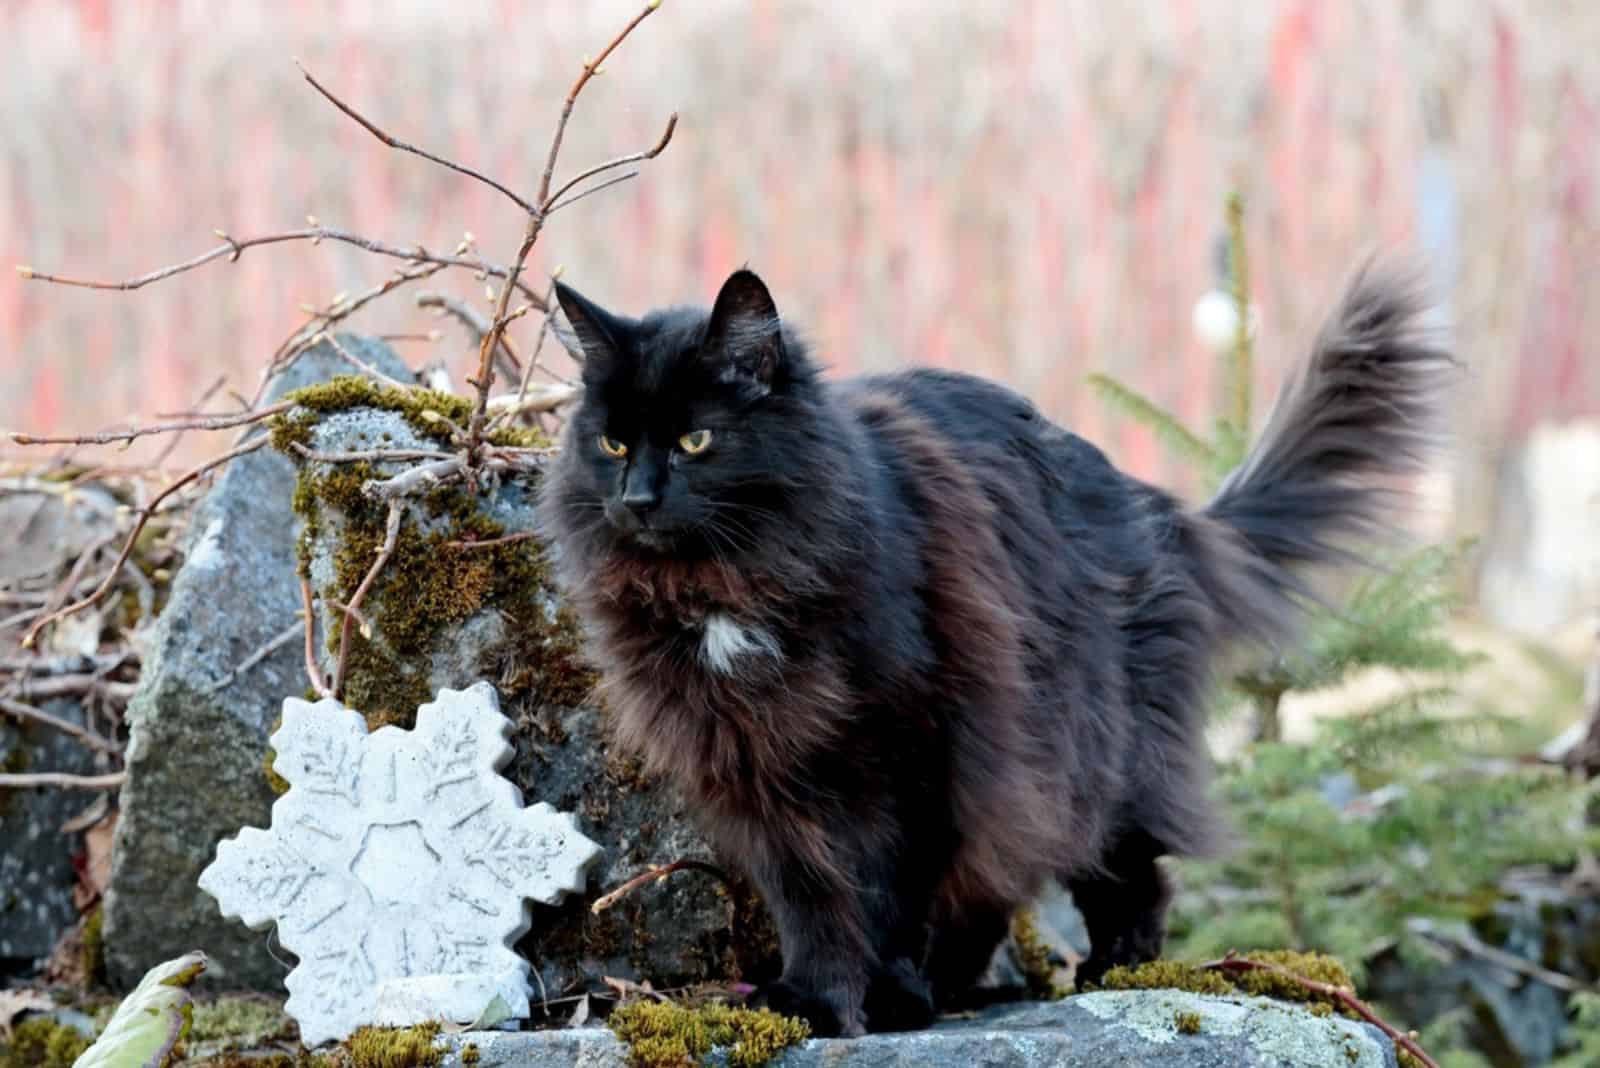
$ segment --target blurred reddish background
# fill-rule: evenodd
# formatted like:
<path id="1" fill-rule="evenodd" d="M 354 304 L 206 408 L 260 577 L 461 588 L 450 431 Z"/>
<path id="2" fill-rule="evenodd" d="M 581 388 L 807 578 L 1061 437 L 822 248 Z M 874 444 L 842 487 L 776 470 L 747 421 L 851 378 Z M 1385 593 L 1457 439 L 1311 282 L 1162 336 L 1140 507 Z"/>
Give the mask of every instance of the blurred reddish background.
<path id="1" fill-rule="evenodd" d="M 1458 522 L 1479 528 L 1498 459 L 1536 423 L 1600 411 L 1600 303 L 1595 282 L 1600 181 L 1600 6 L 1588 0 L 1509 4 L 1459 0 L 1040 2 L 994 5 L 937 0 L 839 4 L 670 0 L 623 48 L 581 101 L 565 152 L 565 172 L 651 143 L 671 110 L 683 115 L 675 143 L 638 178 L 557 215 L 532 260 L 620 311 L 710 297 L 727 271 L 748 261 L 840 371 L 922 362 L 1001 376 L 1150 477 L 1175 474 L 1148 435 L 1108 415 L 1082 379 L 1106 369 L 1196 419 L 1213 408 L 1213 362 L 1189 326 L 1193 302 L 1214 283 L 1223 194 L 1236 187 L 1248 197 L 1255 293 L 1263 311 L 1261 385 L 1271 385 L 1363 252 L 1399 245 L 1428 254 L 1472 373 L 1456 408 L 1462 446 L 1453 479 Z M 7 59 L 0 69 L 0 257 L 48 271 L 116 280 L 211 248 L 213 227 L 244 236 L 303 225 L 305 216 L 395 242 L 447 249 L 471 230 L 492 260 L 511 256 L 522 228 L 517 209 L 477 183 L 382 147 L 301 82 L 292 57 L 390 131 L 530 189 L 563 93 L 580 65 L 635 9 L 638 2 L 519 3 L 11 0 L 0 9 Z M 187 405 L 220 371 L 247 394 L 265 357 L 302 318 L 299 306 L 379 282 L 395 264 L 341 246 L 273 245 L 131 293 L 86 292 L 0 277 L 0 426 L 36 431 L 85 430 Z M 460 383 L 471 358 L 463 333 L 415 308 L 404 292 L 357 317 L 352 327 L 377 332 L 444 331 L 440 343 L 398 342 L 413 363 L 443 354 Z M 481 283 L 464 274 L 434 281 L 485 306 Z M 214 447 L 191 436 L 180 459 Z M 538 323 L 515 325 L 525 348 Z"/>

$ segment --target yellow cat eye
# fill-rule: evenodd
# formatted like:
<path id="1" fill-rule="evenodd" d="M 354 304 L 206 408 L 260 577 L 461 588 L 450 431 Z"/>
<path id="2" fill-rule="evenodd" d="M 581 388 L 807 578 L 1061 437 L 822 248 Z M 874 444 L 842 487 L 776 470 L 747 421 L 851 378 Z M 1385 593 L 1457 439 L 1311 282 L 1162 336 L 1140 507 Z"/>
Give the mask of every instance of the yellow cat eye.
<path id="1" fill-rule="evenodd" d="M 609 456 L 620 459 L 627 455 L 627 449 L 626 445 L 603 434 L 598 439 L 601 450 Z"/>
<path id="2" fill-rule="evenodd" d="M 678 443 L 684 453 L 692 455 L 703 452 L 709 445 L 712 439 L 712 431 L 705 429 L 699 429 L 686 434 L 679 438 Z"/>

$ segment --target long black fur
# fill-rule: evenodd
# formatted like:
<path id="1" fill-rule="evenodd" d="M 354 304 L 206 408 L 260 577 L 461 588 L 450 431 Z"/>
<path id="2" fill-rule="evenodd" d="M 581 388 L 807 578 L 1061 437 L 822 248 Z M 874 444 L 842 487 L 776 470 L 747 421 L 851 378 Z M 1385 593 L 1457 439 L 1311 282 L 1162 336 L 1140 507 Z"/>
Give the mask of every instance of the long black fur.
<path id="1" fill-rule="evenodd" d="M 1386 271 L 1361 273 L 1275 409 L 1258 446 L 1210 504 L 1197 511 L 1115 469 L 1096 447 L 1047 421 L 1027 400 L 989 381 L 931 370 L 826 382 L 758 278 L 745 270 L 727 280 L 713 309 L 665 309 L 637 320 L 610 314 L 564 286 L 558 295 L 585 357 L 585 393 L 544 490 L 543 510 L 561 577 L 591 636 L 615 740 L 680 789 L 725 859 L 753 876 L 781 929 L 785 972 L 762 995 L 774 1007 L 806 1015 L 821 1034 L 918 1026 L 971 985 L 1004 933 L 1012 911 L 1054 877 L 1071 889 L 1089 925 L 1093 949 L 1079 980 L 1159 953 L 1168 888 L 1158 857 L 1202 853 L 1215 846 L 1202 728 L 1213 664 L 1230 640 L 1287 641 L 1293 632 L 1302 566 L 1353 561 L 1351 540 L 1382 518 L 1392 477 L 1413 471 L 1422 457 L 1449 357 L 1425 331 L 1415 286 Z M 711 446 L 691 456 L 681 436 L 710 429 Z"/>

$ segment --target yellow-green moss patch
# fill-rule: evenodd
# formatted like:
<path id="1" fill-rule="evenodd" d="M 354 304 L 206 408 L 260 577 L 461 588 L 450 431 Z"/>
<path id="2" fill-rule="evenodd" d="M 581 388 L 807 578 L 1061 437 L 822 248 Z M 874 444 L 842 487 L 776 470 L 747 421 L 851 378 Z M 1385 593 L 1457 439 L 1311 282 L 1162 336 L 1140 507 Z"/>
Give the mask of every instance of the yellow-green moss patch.
<path id="1" fill-rule="evenodd" d="M 1109 970 L 1099 984 L 1099 989 L 1116 990 L 1178 989 L 1194 993 L 1218 995 L 1242 994 L 1303 1003 L 1313 1015 L 1324 1016 L 1337 1012 L 1355 1019 L 1359 1016 L 1335 999 L 1309 989 L 1289 976 L 1266 970 L 1236 970 L 1225 972 L 1174 961 L 1160 960 L 1133 967 L 1120 967 Z M 1273 950 L 1241 954 L 1242 959 L 1271 964 L 1304 978 L 1353 993 L 1355 988 L 1347 968 L 1335 958 L 1321 953 Z"/>
<path id="2" fill-rule="evenodd" d="M 629 1061 L 633 1068 L 678 1068 L 707 1063 L 712 1050 L 722 1050 L 729 1068 L 759 1068 L 785 1049 L 809 1037 L 809 1027 L 804 1021 L 765 1010 L 735 1008 L 719 1003 L 693 1007 L 670 1002 L 639 1001 L 620 1006 L 609 1016 L 608 1025 L 629 1048 Z"/>
<path id="3" fill-rule="evenodd" d="M 234 995 L 218 997 L 214 1000 L 194 1005 L 189 1039 L 191 1043 L 223 1042 L 230 1049 L 249 1049 L 269 1040 L 285 1037 L 292 1031 L 292 1024 L 279 1005 L 265 998 Z"/>
<path id="4" fill-rule="evenodd" d="M 69 1068 L 91 1043 L 92 1039 L 71 1026 L 45 1017 L 32 1017 L 14 1026 L 10 1043 L 0 1047 L 0 1068 Z"/>
<path id="5" fill-rule="evenodd" d="M 460 1051 L 460 1058 L 463 1065 L 476 1065 L 480 1060 L 480 1052 L 478 1046 L 472 1043 L 467 1043 Z"/>
<path id="6" fill-rule="evenodd" d="M 409 1028 L 393 1029 L 367 1027 L 357 1030 L 347 1042 L 350 1068 L 429 1068 L 439 1063 L 444 1053 L 433 1045 L 441 1027 L 436 1022 Z"/>
<path id="7" fill-rule="evenodd" d="M 86 983 L 91 985 L 99 981 L 104 972 L 103 909 L 98 905 L 84 921 L 80 961 Z"/>
<path id="8" fill-rule="evenodd" d="M 1188 1011 L 1179 1011 L 1174 1014 L 1174 1025 L 1179 1033 L 1190 1035 L 1200 1034 L 1202 1025 L 1202 1017 L 1198 1012 Z"/>
<path id="9" fill-rule="evenodd" d="M 1055 968 L 1051 961 L 1050 949 L 1038 931 L 1036 917 L 1031 910 L 1024 909 L 1014 913 L 1011 923 L 1011 933 L 1017 956 L 1017 964 L 1025 979 L 1030 995 L 1041 1000 L 1056 1000 L 1066 995 L 1066 990 L 1055 982 Z"/>

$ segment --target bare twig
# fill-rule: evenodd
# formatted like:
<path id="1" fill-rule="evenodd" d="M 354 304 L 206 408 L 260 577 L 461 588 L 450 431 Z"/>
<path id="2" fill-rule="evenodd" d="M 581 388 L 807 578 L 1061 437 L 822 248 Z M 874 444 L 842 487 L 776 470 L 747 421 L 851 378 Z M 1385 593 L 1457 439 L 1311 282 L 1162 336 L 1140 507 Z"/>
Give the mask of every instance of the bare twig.
<path id="1" fill-rule="evenodd" d="M 339 341 L 336 336 L 323 330 L 312 338 L 312 345 L 324 340 L 331 346 L 340 357 L 365 374 L 383 384 L 403 391 L 417 388 L 415 383 L 404 383 L 385 374 L 347 350 Z"/>
<path id="2" fill-rule="evenodd" d="M 309 578 L 302 574 L 300 578 L 304 620 L 304 658 L 308 680 L 319 697 L 330 698 L 334 695 L 316 661 L 314 647 L 314 633 L 313 598 Z"/>
<path id="3" fill-rule="evenodd" d="M 314 451 L 296 442 L 291 442 L 290 446 L 294 451 L 307 460 L 326 463 L 373 462 L 431 459 L 455 459 L 455 454 L 438 450 L 416 449 L 378 449 L 357 451 L 327 452 Z"/>
<path id="4" fill-rule="evenodd" d="M 333 683 L 333 695 L 337 698 L 342 696 L 347 666 L 347 659 L 352 627 L 362 602 L 395 549 L 405 508 L 403 500 L 391 498 L 388 508 L 385 538 L 377 557 L 350 599 L 342 622 L 338 654 Z"/>
<path id="5" fill-rule="evenodd" d="M 438 313 L 451 315 L 468 328 L 474 344 L 481 344 L 484 336 L 490 329 L 490 324 L 477 310 L 464 301 L 446 294 L 431 291 L 417 294 L 416 299 L 417 306 L 435 308 Z M 509 338 L 502 335 L 498 355 L 502 357 L 510 374 L 523 374 L 523 366 L 513 347 Z M 547 305 L 552 295 L 547 294 L 545 300 Z"/>
<path id="6" fill-rule="evenodd" d="M 674 112 L 670 116 L 662 135 L 656 144 L 649 149 L 623 156 L 590 168 L 580 173 L 565 183 L 553 194 L 548 196 L 546 214 L 561 205 L 561 198 L 585 180 L 610 170 L 633 163 L 654 159 L 667 147 L 673 135 L 679 116 Z"/>
<path id="7" fill-rule="evenodd" d="M 662 880 L 676 872 L 690 870 L 710 874 L 726 884 L 730 883 L 729 877 L 717 866 L 708 862 L 694 859 L 685 859 L 653 867 L 603 895 L 591 905 L 591 914 L 598 914 L 607 910 L 628 894 L 649 883 Z"/>
<path id="8" fill-rule="evenodd" d="M 152 462 L 153 466 L 160 467 L 169 459 L 183 439 L 184 431 L 178 430 L 158 454 Z M 197 410 L 203 409 L 215 393 L 219 391 L 227 381 L 226 375 L 219 375 L 207 389 L 203 392 L 198 400 L 192 407 Z M 181 418 L 179 417 L 166 417 L 158 416 L 158 418 Z"/>
<path id="9" fill-rule="evenodd" d="M 9 698 L 0 697 L 0 711 L 17 719 L 36 723 L 72 736 L 92 748 L 106 753 L 119 753 L 121 747 L 83 727 L 34 707 Z"/>
<path id="10" fill-rule="evenodd" d="M 97 674 L 67 674 L 34 679 L 26 678 L 18 680 L 12 691 L 3 696 L 13 696 L 21 700 L 29 701 L 94 692 L 112 700 L 125 701 L 130 698 L 135 687 L 135 683 L 110 681 Z"/>
<path id="11" fill-rule="evenodd" d="M 521 376 L 515 402 L 517 406 L 521 405 L 529 390 L 532 373 L 536 368 L 543 370 L 565 385 L 573 385 L 541 365 L 541 354 L 551 329 L 552 313 L 548 311 L 543 318 L 531 357 Z M 545 294 L 546 304 L 553 306 L 555 280 L 553 277 Z M 515 416 L 513 411 L 499 414 L 492 425 L 496 425 Z"/>
<path id="12" fill-rule="evenodd" d="M 581 191 L 566 199 L 552 205 L 549 214 L 573 205 L 590 196 L 637 177 L 641 172 L 637 170 L 631 170 Z"/>
<path id="13" fill-rule="evenodd" d="M 1224 958 L 1201 965 L 1201 969 L 1229 972 L 1266 971 L 1292 981 L 1311 992 L 1338 1002 L 1378 1028 L 1399 1046 L 1428 1068 L 1440 1067 L 1416 1042 L 1414 1032 L 1402 1032 L 1381 1018 L 1349 989 L 1307 978 L 1281 966 L 1240 956 L 1232 951 Z"/>
<path id="14" fill-rule="evenodd" d="M 215 693 L 222 690 L 298 636 L 305 625 L 305 621 L 298 621 L 278 634 L 242 661 L 208 689 L 207 693 Z"/>
<path id="15" fill-rule="evenodd" d="M 480 541 L 453 540 L 443 543 L 447 547 L 461 549 L 475 549 L 490 548 L 519 542 L 536 538 L 536 533 L 524 531 Z"/>
<path id="16" fill-rule="evenodd" d="M 389 479 L 369 482 L 363 486 L 363 492 L 374 499 L 391 500 L 416 494 L 463 477 L 465 470 L 465 463 L 461 457 L 452 457 L 411 468 Z"/>
<path id="17" fill-rule="evenodd" d="M 508 309 L 513 288 L 554 202 L 551 193 L 552 180 L 565 132 L 578 96 L 607 58 L 647 16 L 659 7 L 660 0 L 651 1 L 618 32 L 593 60 L 586 62 L 564 100 L 562 110 L 552 137 L 535 201 L 537 209 L 531 212 L 518 253 L 511 265 L 506 284 L 501 287 L 491 325 L 481 344 L 476 378 L 470 382 L 478 392 L 468 429 L 465 454 L 468 476 L 483 460 L 481 449 L 489 394 L 494 380 L 493 355 L 508 321 Z M 669 121 L 665 137 L 651 152 L 658 153 L 665 148 L 675 125 Z"/>
<path id="18" fill-rule="evenodd" d="M 22 278 L 70 286 L 107 290 L 133 290 L 204 265 L 225 256 L 232 262 L 247 248 L 290 241 L 308 240 L 318 244 L 323 240 L 337 241 L 355 246 L 370 252 L 417 263 L 428 263 L 469 269 L 484 275 L 503 278 L 512 274 L 508 268 L 476 257 L 434 254 L 418 244 L 408 248 L 379 241 L 348 231 L 320 226 L 310 227 L 237 240 L 225 234 L 220 235 L 226 243 L 189 260 L 167 266 L 124 281 L 112 282 L 72 278 L 38 271 L 28 266 L 17 266 Z M 541 297 L 526 286 L 519 286 L 520 291 L 540 310 L 544 310 Z"/>
<path id="19" fill-rule="evenodd" d="M 124 770 L 112 773 L 90 776 L 48 772 L 39 773 L 0 774 L 0 789 L 23 789 L 41 787 L 100 790 L 118 790 L 125 782 L 128 776 Z"/>
<path id="20" fill-rule="evenodd" d="M 140 534 L 163 500 L 184 486 L 237 458 L 260 449 L 270 442 L 270 437 L 261 436 L 191 470 L 168 485 L 143 508 L 138 510 L 139 517 L 126 539 L 119 555 L 99 587 L 86 598 L 58 610 L 33 623 L 22 639 L 22 645 L 26 648 L 33 647 L 39 631 L 48 624 L 97 604 L 113 587 L 124 565 L 132 553 Z"/>
<path id="21" fill-rule="evenodd" d="M 15 443 L 24 445 L 65 444 L 106 444 L 116 442 L 130 442 L 137 438 L 149 435 L 190 430 L 219 430 L 255 423 L 292 407 L 292 403 L 284 402 L 266 408 L 238 414 L 213 416 L 132 428 L 119 431 L 105 431 L 89 435 L 58 437 L 40 437 L 14 432 L 10 436 Z"/>
<path id="22" fill-rule="evenodd" d="M 505 186 L 475 170 L 436 155 L 392 137 L 341 100 L 317 81 L 300 63 L 295 61 L 306 81 L 338 109 L 390 147 L 414 154 L 462 174 L 476 179 L 497 190 L 509 198 L 525 211 L 532 214 L 536 209 L 523 198 Z"/>

